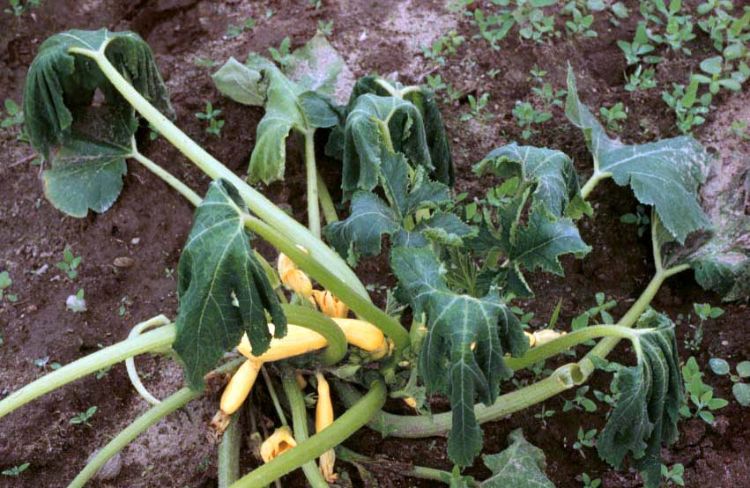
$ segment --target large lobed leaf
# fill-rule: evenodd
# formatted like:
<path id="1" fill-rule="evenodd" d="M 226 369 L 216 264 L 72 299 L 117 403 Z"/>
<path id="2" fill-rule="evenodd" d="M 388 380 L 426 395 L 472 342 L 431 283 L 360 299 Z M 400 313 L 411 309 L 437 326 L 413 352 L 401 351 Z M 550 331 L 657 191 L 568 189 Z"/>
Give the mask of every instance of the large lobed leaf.
<path id="1" fill-rule="evenodd" d="M 518 177 L 524 187 L 533 186 L 534 190 L 532 196 L 534 207 L 540 207 L 552 217 L 557 218 L 562 217 L 569 204 L 580 197 L 580 189 L 578 179 L 572 161 L 567 155 L 560 151 L 529 146 L 518 146 L 515 142 L 508 145 L 497 148 L 488 153 L 483 160 L 476 164 L 473 171 L 479 176 L 490 172 L 503 179 Z"/>
<path id="2" fill-rule="evenodd" d="M 497 454 L 481 456 L 487 468 L 492 472 L 492 476 L 481 483 L 481 488 L 554 488 L 554 485 L 545 474 L 546 462 L 544 451 L 525 440 L 521 429 L 516 429 L 509 434 L 508 438 L 510 445 L 504 450 Z"/>
<path id="3" fill-rule="evenodd" d="M 474 402 L 478 399 L 486 404 L 492 403 L 497 396 L 500 381 L 511 376 L 513 372 L 504 365 L 503 356 L 506 351 L 516 356 L 525 353 L 528 345 L 519 322 L 494 289 L 481 298 L 453 293 L 446 284 L 442 265 L 429 247 L 421 248 L 398 247 L 392 251 L 391 266 L 398 279 L 401 292 L 407 297 L 416 318 L 426 314 L 428 330 L 420 351 L 419 369 L 428 391 L 445 393 L 450 397 L 452 409 L 452 426 L 448 443 L 448 454 L 452 461 L 463 466 L 470 465 L 482 448 L 482 434 L 474 414 Z"/>
<path id="4" fill-rule="evenodd" d="M 582 129 L 589 149 L 594 159 L 595 171 L 610 175 L 619 186 L 629 185 L 640 203 L 654 206 L 665 227 L 679 243 L 683 243 L 690 233 L 709 227 L 709 222 L 699 204 L 697 188 L 703 182 L 708 160 L 707 153 L 696 140 L 688 136 L 677 137 L 646 144 L 627 145 L 608 136 L 604 128 L 590 111 L 579 99 L 573 69 L 568 69 L 568 93 L 566 103 L 566 114 L 572 123 Z"/>
<path id="5" fill-rule="evenodd" d="M 425 246 L 431 240 L 447 246 L 457 246 L 463 243 L 462 239 L 474 235 L 476 231 L 452 214 L 439 210 L 440 206 L 450 201 L 450 189 L 441 183 L 429 181 L 422 170 L 418 169 L 411 179 L 408 174 L 409 169 L 402 153 L 389 153 L 383 158 L 380 178 L 387 202 L 373 192 L 356 191 L 351 199 L 350 215 L 344 220 L 327 225 L 324 230 L 325 237 L 338 252 L 354 266 L 361 255 L 370 256 L 380 255 L 383 235 L 391 236 L 395 246 Z M 429 217 L 422 218 L 414 225 L 418 211 L 423 209 L 434 209 Z M 411 219 L 408 229 L 404 226 L 407 218 Z"/>
<path id="6" fill-rule="evenodd" d="M 179 308 L 176 324 L 177 337 L 173 347 L 183 361 L 187 381 L 192 388 L 201 388 L 205 374 L 211 370 L 224 353 L 238 344 L 243 334 L 247 333 L 255 354 L 261 354 L 268 348 L 271 339 L 266 311 L 275 327 L 274 337 L 283 337 L 286 333 L 286 319 L 276 296 L 261 265 L 257 260 L 250 245 L 250 236 L 245 229 L 242 216 L 246 211 L 244 203 L 231 185 L 220 179 L 212 183 L 205 198 L 196 210 L 194 223 L 180 259 L 178 269 L 178 286 Z"/>
<path id="7" fill-rule="evenodd" d="M 166 115 L 173 115 L 166 88 L 160 76 L 149 47 L 138 35 L 131 32 L 114 33 L 102 29 L 97 31 L 70 30 L 50 37 L 42 45 L 27 74 L 24 95 L 24 108 L 26 129 L 32 145 L 50 163 L 44 174 L 45 194 L 55 207 L 72 216 L 84 217 L 89 209 L 103 213 L 115 202 L 122 188 L 122 177 L 126 171 L 125 159 L 132 153 L 132 137 L 138 125 L 132 108 L 119 94 L 104 76 L 95 62 L 82 54 L 69 52 L 74 48 L 94 52 L 105 46 L 105 55 L 110 62 L 133 86 L 136 90 Z M 92 107 L 97 90 L 103 95 L 103 100 Z"/>
<path id="8" fill-rule="evenodd" d="M 703 288 L 719 293 L 726 301 L 742 299 L 750 296 L 750 215 L 746 210 L 750 201 L 750 166 L 746 160 L 733 156 L 723 161 L 717 159 L 711 168 L 708 179 L 702 190 L 702 204 L 711 219 L 712 228 L 710 233 L 704 233 L 693 236 L 682 246 L 677 245 L 670 236 L 660 225 L 657 229 L 657 236 L 662 252 L 664 268 L 688 263 L 694 271 L 696 280 Z"/>
<path id="9" fill-rule="evenodd" d="M 597 449 L 601 458 L 618 468 L 629 453 L 632 457 L 635 465 L 641 472 L 647 487 L 658 487 L 660 480 L 660 451 L 662 444 L 671 444 L 678 436 L 677 423 L 679 419 L 679 408 L 683 400 L 683 391 L 673 323 L 665 316 L 649 310 L 640 318 L 638 326 L 649 329 L 640 331 L 634 345 L 637 356 L 637 364 L 631 367 L 619 366 L 613 380 L 613 391 L 619 391 L 615 406 L 597 440 Z"/>

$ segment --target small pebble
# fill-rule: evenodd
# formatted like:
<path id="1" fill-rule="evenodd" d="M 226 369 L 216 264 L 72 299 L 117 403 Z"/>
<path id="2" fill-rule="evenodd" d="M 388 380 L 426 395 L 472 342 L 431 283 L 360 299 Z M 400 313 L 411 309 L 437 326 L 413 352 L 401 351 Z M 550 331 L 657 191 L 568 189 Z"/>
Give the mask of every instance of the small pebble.
<path id="1" fill-rule="evenodd" d="M 95 479 L 102 481 L 113 480 L 118 476 L 122 468 L 122 461 L 121 454 L 117 453 L 104 464 L 95 475 Z M 99 450 L 95 450 L 88 458 L 87 462 L 90 462 L 99 452 Z"/>
<path id="2" fill-rule="evenodd" d="M 135 262 L 132 258 L 124 256 L 120 257 L 118 257 L 114 259 L 114 263 L 113 261 L 114 266 L 121 268 L 128 268 L 133 266 Z"/>
<path id="3" fill-rule="evenodd" d="M 140 243 L 140 238 L 138 237 L 131 239 L 131 244 L 136 245 Z"/>

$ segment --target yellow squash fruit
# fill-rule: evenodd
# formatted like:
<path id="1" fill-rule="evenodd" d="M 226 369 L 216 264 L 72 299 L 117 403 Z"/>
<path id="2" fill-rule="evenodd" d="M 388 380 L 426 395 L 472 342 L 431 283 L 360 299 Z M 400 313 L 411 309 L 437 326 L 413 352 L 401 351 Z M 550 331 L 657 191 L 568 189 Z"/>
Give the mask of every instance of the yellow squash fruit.
<path id="1" fill-rule="evenodd" d="M 280 455 L 296 446 L 297 444 L 289 427 L 287 426 L 283 426 L 276 429 L 273 434 L 266 439 L 261 445 L 260 450 L 261 457 L 265 464 L 267 463 Z"/>
<path id="2" fill-rule="evenodd" d="M 329 384 L 321 373 L 316 373 L 318 398 L 316 408 L 315 423 L 316 433 L 319 433 L 332 424 L 334 420 L 334 416 Z M 331 449 L 322 454 L 319 459 L 319 466 L 322 476 L 330 483 L 336 481 L 337 477 L 334 471 L 335 457 L 335 451 Z"/>
<path id="3" fill-rule="evenodd" d="M 370 353 L 373 359 L 379 359 L 389 353 L 390 349 L 390 343 L 385 337 L 382 331 L 369 322 L 356 319 L 338 318 L 333 318 L 334 322 L 341 328 L 345 335 L 348 343 L 353 345 Z"/>
<path id="4" fill-rule="evenodd" d="M 288 288 L 302 296 L 307 298 L 311 296 L 313 291 L 312 283 L 308 276 L 301 270 L 285 254 L 280 253 L 277 263 L 277 268 L 281 282 Z"/>
<path id="5" fill-rule="evenodd" d="M 324 348 L 328 344 L 323 336 L 306 328 L 296 325 L 288 324 L 287 329 L 287 334 L 282 338 L 273 338 L 267 351 L 259 356 L 253 355 L 251 346 L 248 337 L 244 334 L 237 348 L 240 353 L 249 359 L 253 359 L 265 362 L 275 361 L 304 354 Z"/>

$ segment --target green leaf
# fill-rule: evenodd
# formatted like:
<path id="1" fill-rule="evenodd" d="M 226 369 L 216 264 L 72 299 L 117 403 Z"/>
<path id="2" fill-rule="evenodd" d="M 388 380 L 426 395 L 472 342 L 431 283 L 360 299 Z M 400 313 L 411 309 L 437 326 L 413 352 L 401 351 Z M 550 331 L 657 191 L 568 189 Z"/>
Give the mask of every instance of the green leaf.
<path id="1" fill-rule="evenodd" d="M 476 235 L 477 229 L 466 224 L 454 214 L 438 211 L 429 218 L 420 222 L 415 229 L 429 239 L 442 245 L 459 247 L 463 245 L 463 238 L 472 237 Z"/>
<path id="2" fill-rule="evenodd" d="M 676 440 L 678 433 L 679 408 L 683 400 L 683 385 L 680 371 L 673 323 L 665 316 L 650 310 L 641 317 L 638 326 L 648 329 L 638 331 L 638 336 L 633 345 L 637 356 L 637 365 L 629 367 L 619 366 L 613 381 L 613 391 L 619 392 L 614 408 L 596 442 L 598 452 L 601 458 L 618 469 L 626 455 L 632 455 L 634 465 L 641 471 L 646 487 L 658 487 L 660 480 L 660 451 L 662 444 L 670 444 Z"/>
<path id="3" fill-rule="evenodd" d="M 750 377 L 750 361 L 743 361 L 739 363 L 738 363 L 736 367 L 737 372 L 740 377 L 742 378 L 746 378 Z M 2 288 L 1 284 L 0 288 Z"/>
<path id="4" fill-rule="evenodd" d="M 133 135 L 137 127 L 137 123 L 129 108 L 105 107 L 82 107 L 74 110 L 75 118 L 69 133 L 60 147 L 51 154 L 48 168 L 43 172 L 44 194 L 54 207 L 71 216 L 81 218 L 85 217 L 90 209 L 101 214 L 113 206 L 123 187 L 123 177 L 127 171 L 126 158 L 130 157 L 133 151 Z"/>
<path id="5" fill-rule="evenodd" d="M 210 186 L 205 198 L 196 211 L 194 223 L 178 264 L 178 287 L 179 309 L 176 321 L 177 337 L 173 347 L 183 361 L 187 382 L 193 388 L 202 388 L 204 375 L 212 369 L 224 353 L 237 345 L 243 334 L 247 332 L 254 354 L 262 354 L 268 347 L 271 339 L 266 311 L 275 327 L 274 338 L 286 335 L 286 319 L 262 266 L 257 260 L 250 245 L 250 237 L 245 229 L 242 216 L 247 210 L 235 189 L 224 181 L 215 181 Z"/>
<path id="6" fill-rule="evenodd" d="M 510 445 L 504 450 L 498 454 L 481 456 L 485 465 L 492 473 L 492 476 L 480 484 L 481 488 L 554 488 L 554 484 L 549 480 L 545 473 L 546 463 L 544 452 L 527 441 L 524 437 L 521 429 L 516 429 L 509 434 L 508 438 Z"/>
<path id="7" fill-rule="evenodd" d="M 296 50 L 285 59 L 283 70 L 286 75 L 304 89 L 323 95 L 340 103 L 344 103 L 353 83 L 353 75 L 347 67 L 343 58 L 321 33 L 317 33 L 314 37 L 309 40 L 304 46 Z"/>
<path id="8" fill-rule="evenodd" d="M 212 79 L 217 88 L 222 94 L 239 103 L 252 106 L 261 106 L 265 103 L 267 86 L 264 83 L 260 72 L 250 68 L 246 65 L 241 63 L 231 56 L 228 61 L 218 70 L 212 75 Z"/>
<path id="9" fill-rule="evenodd" d="M 743 383 L 735 383 L 732 388 L 733 395 L 739 404 L 745 407 L 750 406 L 750 385 Z"/>
<path id="10" fill-rule="evenodd" d="M 529 346 L 518 320 L 500 298 L 495 289 L 482 298 L 453 293 L 447 286 L 444 276 L 444 268 L 430 248 L 399 247 L 392 251 L 391 266 L 399 281 L 400 290 L 408 299 L 416 318 L 426 313 L 428 330 L 420 351 L 419 370 L 425 382 L 428 392 L 442 392 L 450 397 L 453 415 L 448 444 L 448 455 L 455 464 L 469 466 L 482 449 L 482 434 L 474 414 L 473 406 L 476 398 L 488 405 L 497 397 L 500 381 L 511 376 L 513 372 L 504 364 L 503 357 L 505 352 L 521 356 Z"/>
<path id="11" fill-rule="evenodd" d="M 730 367 L 727 361 L 723 359 L 719 358 L 711 358 L 709 361 L 709 367 L 715 374 L 720 375 L 727 375 L 730 371 Z"/>
<path id="12" fill-rule="evenodd" d="M 405 87 L 376 76 L 370 75 L 359 79 L 353 88 L 346 110 L 347 114 L 351 113 L 360 97 L 369 94 L 385 97 L 394 97 L 402 99 L 414 105 L 421 115 L 432 168 L 434 168 L 431 174 L 436 180 L 447 185 L 452 186 L 454 182 L 454 170 L 450 146 L 440 111 L 433 92 L 424 86 L 413 86 Z M 331 134 L 326 151 L 330 155 L 343 160 L 343 129 Z"/>
<path id="13" fill-rule="evenodd" d="M 92 104 L 95 92 L 99 89 L 104 99 L 102 104 L 115 108 L 110 113 L 119 117 L 118 126 L 128 126 L 133 115 L 130 107 L 104 76 L 93 60 L 80 54 L 70 54 L 70 48 L 83 49 L 94 52 L 106 45 L 105 54 L 114 67 L 130 81 L 134 88 L 166 116 L 173 116 L 166 88 L 158 71 L 148 44 L 136 34 L 131 32 L 115 33 L 102 29 L 97 31 L 71 30 L 52 36 L 42 43 L 27 75 L 23 99 L 26 129 L 33 147 L 47 159 L 51 149 L 64 145 L 70 136 L 77 111 Z"/>
<path id="14" fill-rule="evenodd" d="M 359 191 L 354 194 L 351 204 L 350 215 L 347 219 L 333 223 L 325 227 L 324 236 L 340 255 L 346 257 L 350 265 L 355 265 L 361 255 L 370 256 L 379 255 L 381 251 L 381 239 L 384 234 L 390 235 L 397 231 L 400 227 L 398 216 L 383 200 L 373 193 Z"/>
<path id="15" fill-rule="evenodd" d="M 665 227 L 679 243 L 683 243 L 690 233 L 709 227 L 709 222 L 699 204 L 697 192 L 698 187 L 703 181 L 709 159 L 705 150 L 695 139 L 686 136 L 673 138 L 645 144 L 627 145 L 608 136 L 600 123 L 578 97 L 573 69 L 569 67 L 568 76 L 568 95 L 566 103 L 566 114 L 572 123 L 582 129 L 589 149 L 594 159 L 596 172 L 610 174 L 619 186 L 629 185 L 640 203 L 654 206 Z"/>
<path id="16" fill-rule="evenodd" d="M 474 172 L 479 176 L 491 171 L 495 175 L 506 180 L 513 177 L 519 177 L 524 187 L 533 185 L 534 191 L 532 195 L 533 207 L 539 207 L 543 209 L 553 217 L 561 217 L 566 208 L 576 197 L 580 197 L 580 191 L 578 179 L 571 158 L 559 151 L 529 146 L 518 146 L 515 142 L 508 145 L 497 148 L 486 155 L 484 159 L 474 166 Z"/>
<path id="17" fill-rule="evenodd" d="M 745 203 L 750 196 L 750 173 L 746 172 L 746 162 L 738 157 L 717 159 L 712 167 L 707 181 L 702 189 L 702 204 L 711 220 L 711 232 L 694 235 L 682 247 L 673 242 L 669 234 L 661 226 L 657 228 L 657 237 L 662 250 L 663 266 L 669 267 L 685 264 L 690 265 L 694 271 L 696 281 L 704 288 L 719 293 L 725 301 L 738 300 L 750 296 L 750 216 L 745 211 Z"/>

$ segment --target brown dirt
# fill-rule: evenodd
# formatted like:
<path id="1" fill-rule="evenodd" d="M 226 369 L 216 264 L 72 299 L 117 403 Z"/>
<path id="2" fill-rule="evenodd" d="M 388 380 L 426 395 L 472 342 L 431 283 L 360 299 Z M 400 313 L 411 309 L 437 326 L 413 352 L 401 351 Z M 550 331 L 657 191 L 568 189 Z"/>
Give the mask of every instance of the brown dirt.
<path id="1" fill-rule="evenodd" d="M 43 198 L 39 168 L 23 162 L 32 150 L 17 141 L 14 130 L 0 131 L 0 270 L 10 271 L 18 303 L 0 302 L 0 398 L 45 373 L 33 361 L 41 357 L 64 364 L 125 337 L 133 324 L 162 312 L 173 317 L 176 307 L 174 269 L 191 221 L 191 206 L 136 164 L 131 165 L 121 198 L 109 212 L 80 220 L 63 217 Z M 18 18 L 0 14 L 0 97 L 20 100 L 25 71 L 41 42 L 52 33 L 71 28 L 131 29 L 139 33 L 152 45 L 177 109 L 177 124 L 232 169 L 243 174 L 261 112 L 220 98 L 208 77 L 210 70 L 193 64 L 198 57 L 221 60 L 278 45 L 287 34 L 296 48 L 314 33 L 318 20 L 334 20 L 332 43 L 344 54 L 355 75 L 397 73 L 403 82 L 420 82 L 436 68 L 419 55 L 419 47 L 452 28 L 470 39 L 474 32 L 466 20 L 448 12 L 436 0 L 327 2 L 318 11 L 303 2 L 277 1 L 272 2 L 184 0 L 118 2 L 111 0 L 59 0 Z M 531 99 L 528 72 L 535 64 L 549 71 L 548 81 L 563 88 L 567 60 L 575 67 L 584 101 L 594 107 L 624 102 L 630 114 L 622 135 L 633 142 L 674 135 L 673 120 L 660 99 L 660 89 L 632 94 L 623 90 L 625 64 L 615 40 L 632 38 L 636 16 L 615 29 L 601 13 L 595 25 L 600 37 L 588 40 L 562 39 L 547 45 L 521 43 L 511 34 L 500 51 L 491 51 L 482 41 L 468 40 L 438 73 L 465 94 L 457 103 L 445 105 L 444 112 L 457 164 L 458 190 L 478 194 L 483 188 L 469 170 L 488 150 L 520 137 L 510 113 L 516 101 Z M 85 463 L 87 457 L 145 409 L 145 404 L 131 389 L 123 366 L 116 366 L 100 379 L 88 378 L 41 399 L 0 421 L 0 469 L 28 462 L 32 465 L 19 479 L 0 477 L 0 487 L 63 487 Z M 536 274 L 532 283 L 540 299 L 529 305 L 540 324 L 563 297 L 562 325 L 593 303 L 593 294 L 600 291 L 618 300 L 620 313 L 639 295 L 652 273 L 648 238 L 638 238 L 633 227 L 619 223 L 618 216 L 636 209 L 631 194 L 607 181 L 594 194 L 596 217 L 582 223 L 583 238 L 595 249 L 584 261 L 565 259 L 566 279 Z M 97 486 L 215 486 L 215 450 L 205 436 L 205 427 L 215 406 L 215 398 L 205 398 L 158 424 L 123 452 L 123 470 L 115 480 Z M 549 475 L 560 487 L 578 487 L 582 471 L 603 479 L 606 487 L 639 487 L 635 472 L 611 470 L 588 448 L 585 459 L 571 448 L 579 426 L 601 428 L 602 414 L 562 414 L 563 397 L 547 401 L 546 408 L 559 412 L 544 425 L 533 416 L 539 408 L 485 426 L 485 453 L 503 450 L 509 431 L 522 426 L 528 439 L 546 451 Z M 677 445 L 663 453 L 668 464 L 684 463 L 686 486 L 746 486 L 750 481 L 748 412 L 733 402 L 719 413 L 714 427 L 695 420 L 681 424 L 682 436 Z M 707 323 L 702 348 L 696 355 L 702 366 L 714 355 L 734 362 L 750 357 L 746 330 L 747 304 L 731 304 L 721 318 Z M 365 429 L 346 444 L 366 454 L 382 454 L 391 459 L 448 469 L 443 438 L 414 441 L 384 439 Z M 747 96 L 738 95 L 728 100 L 718 99 L 717 118 L 696 132 L 700 139 L 720 151 L 748 155 L 748 145 L 728 135 L 728 126 L 747 106 Z M 554 117 L 528 143 L 561 149 L 574 157 L 582 175 L 589 171 L 589 158 L 579 132 L 566 123 L 560 109 L 553 109 Z M 668 281 L 652 305 L 674 317 L 688 314 L 694 302 L 720 303 L 718 297 L 703 292 L 686 273 Z M 286 181 L 266 188 L 266 194 L 304 218 L 304 179 L 298 146 L 292 141 Z M 168 144 L 142 137 L 142 151 L 200 191 L 209 182 Z M 164 358 L 138 360 L 150 388 L 163 398 L 181 383 L 179 368 Z M 657 69 L 660 86 L 683 79 L 699 57 L 669 56 Z M 458 118 L 467 108 L 465 95 L 489 92 L 491 120 L 464 124 Z M 209 136 L 194 115 L 209 100 L 222 109 L 226 123 L 221 138 Z M 67 244 L 83 259 L 78 279 L 71 281 L 54 267 Z M 250 16 L 260 20 L 269 4 L 275 14 L 237 38 L 225 39 L 226 27 Z M 376 474 L 381 486 L 434 486 L 386 471 Z M 78 315 L 65 310 L 65 297 L 84 287 L 89 311 Z M 375 261 L 361 265 L 367 283 L 391 283 Z M 70 425 L 69 418 L 92 405 L 99 406 L 90 427 Z M 718 396 L 731 399 L 730 380 L 707 376 Z M 116 268 L 112 262 L 121 255 L 135 259 L 133 268 Z M 694 46 L 698 54 L 708 51 L 707 39 L 700 37 Z M 284 486 L 305 486 L 300 475 L 289 477 Z M 680 346 L 693 330 L 683 326 L 678 329 Z M 593 385 L 603 388 L 608 380 L 598 375 Z M 487 475 L 479 462 L 471 474 Z M 347 467 L 355 485 L 361 484 L 355 471 Z M 490 69 L 500 70 L 493 80 L 485 74 Z M 336 169 L 325 172 L 334 181 Z M 633 12 L 637 2 L 627 2 Z"/>

